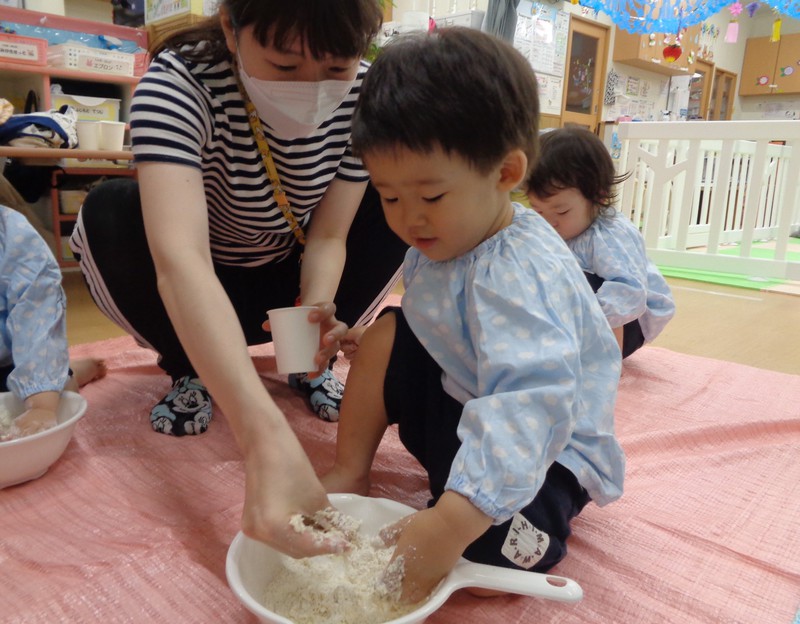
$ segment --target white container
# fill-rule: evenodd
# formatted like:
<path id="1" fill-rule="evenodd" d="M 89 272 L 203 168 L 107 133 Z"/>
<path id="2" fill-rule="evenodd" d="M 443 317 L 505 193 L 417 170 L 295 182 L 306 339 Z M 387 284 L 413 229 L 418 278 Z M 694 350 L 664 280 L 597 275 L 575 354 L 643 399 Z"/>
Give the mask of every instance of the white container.
<path id="1" fill-rule="evenodd" d="M 41 477 L 63 454 L 72 436 L 75 426 L 85 413 L 87 406 L 86 399 L 74 392 L 66 391 L 62 393 L 56 415 L 58 424 L 52 428 L 30 435 L 0 443 L 0 489 L 19 484 Z M 12 393 L 0 393 L 0 408 L 6 409 L 13 416 L 18 416 L 25 411 L 22 402 Z"/>
<path id="2" fill-rule="evenodd" d="M 582 588 L 573 580 L 563 577 L 469 562 L 462 557 L 450 573 L 418 608 L 405 615 L 385 623 L 377 622 L 373 624 L 419 624 L 442 606 L 454 591 L 467 587 L 475 587 L 504 592 L 514 593 L 568 603 L 576 603 L 583 598 Z M 259 621 L 266 624 L 294 624 L 291 620 L 267 608 L 262 601 L 268 583 L 280 570 L 284 556 L 262 542 L 251 539 L 239 532 L 229 548 L 226 561 L 226 574 L 229 585 L 236 596 L 249 611 L 258 617 Z M 362 521 L 359 532 L 370 537 L 377 535 L 381 528 L 417 511 L 411 507 L 389 499 L 364 497 L 353 494 L 329 494 L 329 501 L 337 510 Z"/>
<path id="3" fill-rule="evenodd" d="M 308 315 L 316 306 L 296 306 L 269 310 L 268 315 L 276 355 L 278 374 L 302 373 L 316 371 L 318 366 L 315 362 L 315 356 L 319 350 L 320 334 L 320 324 L 308 322 Z"/>
<path id="4" fill-rule="evenodd" d="M 101 137 L 101 122 L 95 121 L 90 121 L 78 120 L 76 126 L 78 141 L 78 149 L 87 150 L 96 150 L 100 149 Z"/>
<path id="5" fill-rule="evenodd" d="M 101 150 L 120 151 L 123 149 L 126 126 L 125 122 L 113 121 L 99 121 L 101 129 L 100 136 L 100 144 L 99 146 Z"/>
<path id="6" fill-rule="evenodd" d="M 57 109 L 66 104 L 74 108 L 78 115 L 78 120 L 90 120 L 99 121 L 103 120 L 118 121 L 119 119 L 120 106 L 121 100 L 114 98 L 108 98 L 52 93 L 51 98 L 52 108 Z"/>
<path id="7" fill-rule="evenodd" d="M 134 76 L 135 59 L 133 54 L 90 47 L 82 44 L 70 43 L 48 46 L 47 55 L 48 66 L 62 67 L 81 71 Z"/>

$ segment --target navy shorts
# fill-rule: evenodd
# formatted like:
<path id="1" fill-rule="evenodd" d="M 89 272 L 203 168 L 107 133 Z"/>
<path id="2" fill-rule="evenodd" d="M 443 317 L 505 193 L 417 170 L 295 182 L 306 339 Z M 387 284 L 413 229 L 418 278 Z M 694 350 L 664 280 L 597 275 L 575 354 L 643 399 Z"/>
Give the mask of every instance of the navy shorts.
<path id="1" fill-rule="evenodd" d="M 397 424 L 400 440 L 428 473 L 432 497 L 427 506 L 433 506 L 442 494 L 455 456 L 461 444 L 455 434 L 464 406 L 444 392 L 441 381 L 442 370 L 425 350 L 410 329 L 400 308 L 389 308 L 381 312 L 394 314 L 397 328 L 385 379 L 384 400 L 390 424 Z M 492 527 L 465 550 L 464 557 L 470 561 L 544 573 L 565 557 L 567 550 L 566 542 L 571 532 L 570 522 L 591 499 L 571 471 L 556 462 L 550 466 L 544 483 L 532 502 L 507 522 Z"/>

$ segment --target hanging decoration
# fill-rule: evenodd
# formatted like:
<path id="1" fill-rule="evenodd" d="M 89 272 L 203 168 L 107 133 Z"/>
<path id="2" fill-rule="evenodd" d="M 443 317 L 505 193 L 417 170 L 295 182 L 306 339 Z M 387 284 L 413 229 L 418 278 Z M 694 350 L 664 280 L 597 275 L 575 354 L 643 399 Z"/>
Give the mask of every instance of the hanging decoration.
<path id="1" fill-rule="evenodd" d="M 663 50 L 663 56 L 666 62 L 669 63 L 675 62 L 682 54 L 682 48 L 679 42 L 676 42 L 665 46 Z"/>
<path id="2" fill-rule="evenodd" d="M 580 0 L 580 4 L 605 13 L 619 27 L 634 34 L 671 33 L 685 27 L 700 23 L 708 17 L 717 13 L 730 3 L 730 0 L 663 0 L 656 2 L 649 0 Z"/>
<path id="3" fill-rule="evenodd" d="M 634 34 L 667 33 L 677 32 L 679 29 L 701 23 L 707 18 L 717 13 L 730 4 L 730 0 L 662 0 L 658 3 L 651 0 L 580 0 L 581 5 L 605 13 L 613 23 L 622 29 Z M 762 3 L 783 15 L 800 19 L 800 0 L 762 0 L 745 5 L 751 18 Z M 777 24 L 777 36 L 780 37 L 780 25 Z M 735 4 L 741 7 L 741 3 L 737 0 Z"/>
<path id="4" fill-rule="evenodd" d="M 736 43 L 738 39 L 739 26 L 738 23 L 738 17 L 741 13 L 743 9 L 742 4 L 738 1 L 728 7 L 731 14 L 731 19 L 728 23 L 724 40 L 727 43 Z"/>
<path id="5" fill-rule="evenodd" d="M 780 41 L 781 35 L 781 25 L 782 21 L 779 15 L 773 24 L 772 33 L 770 41 L 772 42 L 776 42 Z"/>

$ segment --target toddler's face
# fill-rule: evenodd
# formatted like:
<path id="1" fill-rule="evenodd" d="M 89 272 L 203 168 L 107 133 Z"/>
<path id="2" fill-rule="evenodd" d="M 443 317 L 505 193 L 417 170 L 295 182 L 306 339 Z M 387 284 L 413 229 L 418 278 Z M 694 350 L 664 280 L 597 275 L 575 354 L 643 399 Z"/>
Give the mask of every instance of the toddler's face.
<path id="1" fill-rule="evenodd" d="M 532 193 L 528 194 L 531 205 L 535 211 L 543 216 L 564 240 L 569 240 L 579 235 L 589 228 L 594 220 L 594 206 L 577 188 L 567 188 L 559 191 L 547 198 L 541 198 Z"/>
<path id="2" fill-rule="evenodd" d="M 432 260 L 439 261 L 449 260 L 464 254 L 511 223 L 513 212 L 507 189 L 502 186 L 500 166 L 487 175 L 481 174 L 460 156 L 446 153 L 439 148 L 428 154 L 415 152 L 405 148 L 369 153 L 364 160 L 374 185 L 379 193 L 388 225 L 402 240 Z"/>

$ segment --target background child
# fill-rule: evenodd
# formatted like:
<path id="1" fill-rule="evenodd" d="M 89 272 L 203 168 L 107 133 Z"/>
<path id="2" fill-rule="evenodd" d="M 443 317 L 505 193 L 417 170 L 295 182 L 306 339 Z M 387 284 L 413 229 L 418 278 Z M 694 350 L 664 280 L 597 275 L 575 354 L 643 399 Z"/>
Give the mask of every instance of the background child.
<path id="1" fill-rule="evenodd" d="M 612 332 L 568 247 L 537 213 L 510 202 L 509 192 L 525 179 L 537 150 L 538 102 L 536 80 L 529 63 L 507 43 L 477 30 L 453 28 L 401 39 L 387 46 L 367 73 L 353 122 L 353 146 L 364 162 L 379 193 L 388 225 L 411 248 L 405 257 L 403 306 L 382 315 L 365 333 L 351 368 L 343 401 L 334 467 L 322 480 L 328 490 L 368 494 L 370 466 L 387 425 L 398 424 L 400 439 L 427 471 L 433 497 L 429 508 L 412 515 L 403 526 L 394 556 L 404 558 L 403 600 L 423 599 L 462 555 L 474 561 L 537 571 L 548 570 L 565 556 L 571 521 L 591 499 L 603 506 L 621 496 L 625 459 L 614 435 L 613 413 L 621 364 Z"/>
<path id="2" fill-rule="evenodd" d="M 62 389 L 77 391 L 79 386 L 106 373 L 105 363 L 96 359 L 85 359 L 69 362 L 66 328 L 65 296 L 61 284 L 61 272 L 49 247 L 23 215 L 0 204 L 0 391 L 10 391 L 24 403 L 26 411 L 17 418 L 14 424 L 19 434 L 25 435 L 56 425 L 56 411 Z"/>
<path id="3" fill-rule="evenodd" d="M 540 157 L 528 181 L 528 197 L 533 208 L 547 220 L 562 237 L 575 255 L 599 301 L 605 315 L 616 336 L 624 359 L 646 343 L 654 340 L 674 314 L 675 305 L 667 282 L 647 256 L 643 237 L 635 225 L 613 207 L 616 197 L 613 187 L 626 179 L 627 175 L 617 176 L 611 156 L 601 139 L 586 129 L 578 127 L 566 127 L 545 133 L 540 138 Z"/>

